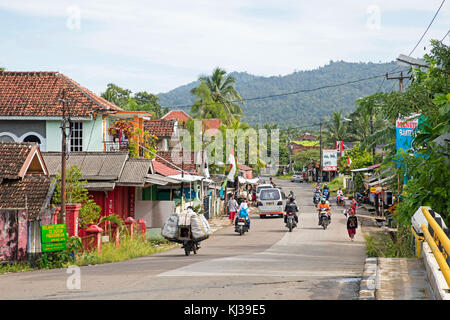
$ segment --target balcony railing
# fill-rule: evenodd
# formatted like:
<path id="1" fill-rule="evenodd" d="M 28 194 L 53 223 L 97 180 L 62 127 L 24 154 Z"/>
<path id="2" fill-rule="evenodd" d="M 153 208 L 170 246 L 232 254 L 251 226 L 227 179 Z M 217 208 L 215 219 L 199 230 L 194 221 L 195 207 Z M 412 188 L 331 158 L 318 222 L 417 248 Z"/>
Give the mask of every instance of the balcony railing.
<path id="1" fill-rule="evenodd" d="M 104 150 L 107 152 L 111 152 L 128 151 L 128 146 L 129 142 L 125 140 L 123 140 L 119 143 L 118 141 L 103 141 L 104 145 Z"/>

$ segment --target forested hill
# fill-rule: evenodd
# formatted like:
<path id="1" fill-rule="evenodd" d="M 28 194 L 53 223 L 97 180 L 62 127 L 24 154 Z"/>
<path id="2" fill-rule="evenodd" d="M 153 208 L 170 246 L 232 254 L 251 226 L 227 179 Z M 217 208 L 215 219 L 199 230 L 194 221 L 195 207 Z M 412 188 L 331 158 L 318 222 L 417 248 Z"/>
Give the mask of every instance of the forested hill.
<path id="1" fill-rule="evenodd" d="M 382 90 L 389 91 L 395 85 L 394 89 L 398 89 L 398 82 L 388 81 L 381 77 L 373 79 L 333 88 L 328 88 L 306 93 L 301 93 L 278 97 L 259 100 L 246 101 L 243 108 L 245 113 L 244 121 L 254 124 L 277 123 L 281 127 L 306 125 L 317 122 L 320 117 L 326 117 L 334 111 L 343 110 L 345 114 L 355 109 L 354 101 L 359 98 L 376 92 L 382 83 Z M 283 76 L 276 76 L 268 77 L 256 76 L 243 72 L 234 72 L 230 73 L 236 80 L 236 88 L 243 98 L 250 98 L 280 94 L 321 87 L 381 75 L 397 67 L 396 62 L 384 63 L 350 63 L 342 61 L 332 62 L 322 67 L 308 71 L 299 71 Z M 194 101 L 194 97 L 190 94 L 190 89 L 198 85 L 198 81 L 177 88 L 166 93 L 158 94 L 162 106 L 190 111 L 189 105 Z M 185 107 L 177 107 L 181 105 Z"/>

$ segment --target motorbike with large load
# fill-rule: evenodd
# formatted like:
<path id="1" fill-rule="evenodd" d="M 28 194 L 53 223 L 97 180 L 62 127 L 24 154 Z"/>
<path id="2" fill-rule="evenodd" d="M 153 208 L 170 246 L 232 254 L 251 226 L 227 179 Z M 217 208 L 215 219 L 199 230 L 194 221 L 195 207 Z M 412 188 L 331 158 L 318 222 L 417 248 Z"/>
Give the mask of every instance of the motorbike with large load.
<path id="1" fill-rule="evenodd" d="M 187 210 L 179 214 L 175 213 L 171 214 L 164 225 L 161 233 L 164 238 L 170 241 L 182 244 L 182 249 L 184 249 L 186 256 L 189 256 L 192 251 L 195 255 L 199 248 L 199 242 L 208 238 L 211 233 L 211 229 L 207 220 L 202 214 L 196 214 L 190 206 Z"/>

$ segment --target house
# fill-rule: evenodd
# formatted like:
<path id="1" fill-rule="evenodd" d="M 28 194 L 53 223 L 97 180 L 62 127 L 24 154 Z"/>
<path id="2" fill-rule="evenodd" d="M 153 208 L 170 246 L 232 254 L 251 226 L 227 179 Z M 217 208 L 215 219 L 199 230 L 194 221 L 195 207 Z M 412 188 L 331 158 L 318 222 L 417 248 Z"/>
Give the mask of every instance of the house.
<path id="1" fill-rule="evenodd" d="M 180 125 L 193 118 L 183 110 L 172 110 L 168 112 L 168 113 L 161 117 L 161 119 L 168 120 L 176 120 Z"/>
<path id="2" fill-rule="evenodd" d="M 73 152 L 88 151 L 112 151 L 121 149 L 118 137 L 113 135 L 111 130 L 119 120 L 128 120 L 132 125 L 133 129 L 143 129 L 144 120 L 149 119 L 151 115 L 146 112 L 138 112 L 126 111 L 90 91 L 60 72 L 25 72 L 5 71 L 0 69 L 0 141 L 23 142 L 37 142 L 43 152 L 61 152 L 62 136 L 61 121 L 64 116 L 70 119 L 67 130 L 69 151 Z M 139 144 L 143 138 L 143 132 L 135 138 Z"/>
<path id="3" fill-rule="evenodd" d="M 144 129 L 150 134 L 157 137 L 157 150 L 162 151 L 170 151 L 179 143 L 179 139 L 178 120 L 152 119 L 144 121 Z"/>
<path id="4" fill-rule="evenodd" d="M 292 141 L 288 143 L 288 148 L 293 151 L 291 151 L 293 155 L 301 151 L 303 151 L 315 149 L 319 149 L 320 147 L 320 142 L 318 141 L 303 140 L 301 141 Z"/>
<path id="5" fill-rule="evenodd" d="M 37 143 L 30 143 L 0 142 L 0 230 L 5 230 L 8 232 L 0 232 L 0 261 L 7 261 L 20 260 L 26 258 L 27 252 L 30 247 L 29 239 L 31 239 L 32 228 L 31 222 L 37 222 L 38 228 L 41 214 L 47 208 L 52 190 L 50 187 L 50 179 L 47 168 Z"/>
<path id="6" fill-rule="evenodd" d="M 247 179 L 253 179 L 253 169 L 250 167 L 244 164 L 239 164 L 239 170 L 238 174 L 244 178 Z"/>

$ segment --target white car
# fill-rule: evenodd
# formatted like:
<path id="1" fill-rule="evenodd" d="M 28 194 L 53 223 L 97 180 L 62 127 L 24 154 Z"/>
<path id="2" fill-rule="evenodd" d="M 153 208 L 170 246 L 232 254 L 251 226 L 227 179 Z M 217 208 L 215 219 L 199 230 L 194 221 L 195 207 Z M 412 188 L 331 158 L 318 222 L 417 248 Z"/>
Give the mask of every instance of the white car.
<path id="1" fill-rule="evenodd" d="M 256 197 L 258 201 L 259 197 L 259 196 L 261 192 L 261 190 L 270 188 L 274 188 L 273 187 L 271 184 L 260 184 L 262 185 L 258 185 L 256 191 Z"/>
<path id="2" fill-rule="evenodd" d="M 266 188 L 261 190 L 259 198 L 257 203 L 258 205 L 258 209 L 260 218 L 264 218 L 268 216 L 278 216 L 283 217 L 284 213 L 284 210 L 286 202 L 286 197 L 284 193 L 281 189 L 277 188 Z"/>

